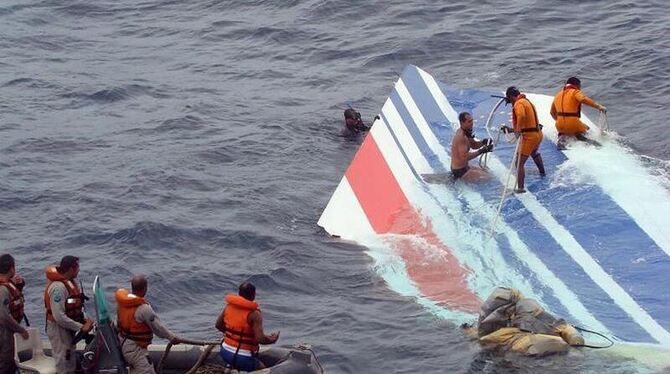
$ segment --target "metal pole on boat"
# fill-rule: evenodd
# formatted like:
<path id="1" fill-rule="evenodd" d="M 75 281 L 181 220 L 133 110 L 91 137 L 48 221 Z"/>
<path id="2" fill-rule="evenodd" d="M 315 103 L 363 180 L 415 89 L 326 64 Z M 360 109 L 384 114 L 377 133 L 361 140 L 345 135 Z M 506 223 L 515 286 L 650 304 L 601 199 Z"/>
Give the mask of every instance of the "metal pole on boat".
<path id="1" fill-rule="evenodd" d="M 507 102 L 507 98 L 495 95 L 491 96 L 500 99 L 493 108 L 490 112 L 485 125 L 486 130 L 488 135 L 491 140 L 495 139 L 492 134 L 491 123 L 493 116 L 496 111 L 501 105 L 503 102 Z M 486 167 L 488 158 L 488 152 L 480 156 L 480 166 Z M 500 131 L 498 128 L 497 135 L 493 144 L 494 150 L 497 145 L 499 141 L 500 137 Z"/>

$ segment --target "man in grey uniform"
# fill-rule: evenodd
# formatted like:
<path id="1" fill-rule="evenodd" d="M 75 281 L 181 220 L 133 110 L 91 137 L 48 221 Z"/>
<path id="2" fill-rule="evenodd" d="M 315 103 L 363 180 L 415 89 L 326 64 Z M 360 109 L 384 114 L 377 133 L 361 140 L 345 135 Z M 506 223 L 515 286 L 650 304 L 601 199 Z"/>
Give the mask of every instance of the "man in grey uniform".
<path id="1" fill-rule="evenodd" d="M 26 329 L 19 324 L 23 317 L 23 296 L 21 292 L 23 287 L 24 283 L 21 277 L 16 275 L 14 258 L 8 254 L 3 254 L 0 258 L 0 374 L 7 374 L 14 373 L 16 369 L 14 358 L 14 333 L 20 333 L 23 339 L 28 339 L 29 335 Z"/>
<path id="2" fill-rule="evenodd" d="M 147 346 L 152 343 L 153 335 L 169 340 L 173 344 L 180 344 L 184 340 L 177 336 L 164 326 L 150 305 L 144 299 L 148 287 L 148 283 L 144 275 L 135 275 L 131 281 L 132 294 L 125 289 L 118 289 L 115 295 L 117 303 L 117 323 L 123 356 L 130 368 L 130 374 L 155 374 L 154 367 L 149 357 Z"/>
<path id="3" fill-rule="evenodd" d="M 76 278 L 79 272 L 79 258 L 72 256 L 63 256 L 59 267 L 48 266 L 46 272 L 48 283 L 45 292 L 45 306 L 47 318 L 47 334 L 53 350 L 53 356 L 56 361 L 56 369 L 59 374 L 67 374 L 74 373 L 76 369 L 76 349 L 74 338 L 77 332 L 87 333 L 93 328 L 93 321 L 84 314 L 83 310 L 84 296 L 79 286 Z"/>

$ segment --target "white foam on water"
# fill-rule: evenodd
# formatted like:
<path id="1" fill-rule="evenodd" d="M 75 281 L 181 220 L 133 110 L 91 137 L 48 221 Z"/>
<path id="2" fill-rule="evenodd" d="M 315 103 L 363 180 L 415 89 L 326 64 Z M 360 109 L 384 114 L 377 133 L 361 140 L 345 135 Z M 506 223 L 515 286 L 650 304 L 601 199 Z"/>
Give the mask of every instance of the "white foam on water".
<path id="1" fill-rule="evenodd" d="M 403 296 L 415 298 L 416 302 L 424 307 L 432 314 L 438 317 L 446 319 L 456 324 L 472 322 L 475 316 L 471 314 L 442 307 L 433 301 L 423 296 L 410 277 L 407 271 L 404 260 L 390 248 L 390 242 L 397 240 L 405 240 L 411 238 L 404 235 L 400 237 L 393 235 L 383 235 L 365 238 L 361 241 L 357 241 L 368 248 L 367 254 L 374 260 L 374 269 L 385 281 L 391 290 Z M 418 246 L 423 243 L 417 243 Z"/>
<path id="2" fill-rule="evenodd" d="M 599 134 L 594 123 L 583 115 L 581 120 L 595 130 L 590 136 L 601 143 L 603 147 L 597 148 L 584 145 L 578 142 L 571 145 L 564 153 L 569 160 L 568 167 L 575 168 L 583 175 L 591 179 L 645 231 L 666 254 L 670 255 L 670 234 L 668 228 L 670 224 L 670 192 L 666 187 L 669 181 L 660 174 L 654 174 L 650 172 L 642 158 L 630 149 L 624 146 L 618 141 L 616 136 Z M 529 99 L 536 105 L 540 122 L 548 124 L 543 131 L 555 144 L 557 135 L 553 120 L 548 113 L 553 100 L 552 96 L 528 94 Z"/>

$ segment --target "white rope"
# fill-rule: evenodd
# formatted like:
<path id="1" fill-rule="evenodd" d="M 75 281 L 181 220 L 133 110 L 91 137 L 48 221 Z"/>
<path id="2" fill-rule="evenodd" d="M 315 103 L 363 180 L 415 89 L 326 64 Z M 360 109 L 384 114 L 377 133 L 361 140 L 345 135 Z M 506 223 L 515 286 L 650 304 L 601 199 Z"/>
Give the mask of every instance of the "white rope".
<path id="1" fill-rule="evenodd" d="M 515 170 L 514 165 L 516 162 L 516 170 L 518 170 L 520 159 L 518 152 L 521 141 L 520 142 L 521 137 L 518 137 L 516 143 L 516 148 L 515 146 L 514 156 L 510 165 L 510 170 L 508 171 L 500 201 L 498 205 L 497 211 L 491 226 L 490 233 L 488 240 L 492 239 L 495 233 L 495 229 L 497 224 L 497 221 L 501 213 L 502 206 L 506 197 L 510 178 L 513 170 Z M 518 179 L 516 183 L 518 185 Z"/>
<path id="2" fill-rule="evenodd" d="M 607 115 L 606 113 L 601 111 L 599 114 L 599 116 L 597 124 L 601 132 L 601 134 L 605 133 L 609 131 L 609 127 L 607 119 Z"/>

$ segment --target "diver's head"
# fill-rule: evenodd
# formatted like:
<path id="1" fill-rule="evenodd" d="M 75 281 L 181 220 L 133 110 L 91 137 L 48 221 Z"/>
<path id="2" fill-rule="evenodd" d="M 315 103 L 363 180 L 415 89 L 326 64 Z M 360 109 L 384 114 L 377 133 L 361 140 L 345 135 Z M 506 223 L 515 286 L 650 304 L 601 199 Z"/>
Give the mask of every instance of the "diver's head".
<path id="1" fill-rule="evenodd" d="M 357 113 L 353 108 L 349 108 L 344 111 L 344 115 L 345 119 L 356 119 L 357 115 Z"/>
<path id="2" fill-rule="evenodd" d="M 566 84 L 568 84 L 576 87 L 579 88 L 581 87 L 581 82 L 578 78 L 574 77 L 571 77 L 567 79 Z"/>
<path id="3" fill-rule="evenodd" d="M 517 87 L 513 86 L 509 86 L 506 91 L 505 96 L 508 102 L 513 103 L 520 94 L 520 92 Z"/>
<path id="4" fill-rule="evenodd" d="M 461 112 L 459 115 L 459 120 L 461 129 L 465 132 L 468 137 L 472 137 L 472 133 L 474 121 L 472 115 L 468 112 Z"/>

